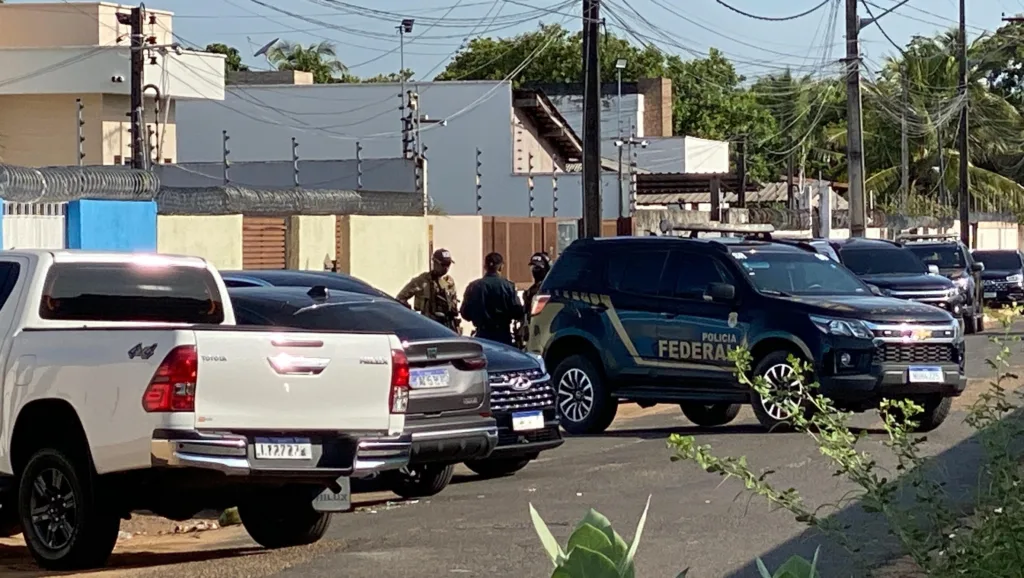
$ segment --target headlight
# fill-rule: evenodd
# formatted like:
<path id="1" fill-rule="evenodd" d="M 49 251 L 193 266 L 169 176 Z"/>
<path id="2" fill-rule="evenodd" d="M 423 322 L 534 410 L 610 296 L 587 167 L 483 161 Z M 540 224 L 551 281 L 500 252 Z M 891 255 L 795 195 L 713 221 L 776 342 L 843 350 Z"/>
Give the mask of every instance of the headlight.
<path id="1" fill-rule="evenodd" d="M 1014 274 L 1006 277 L 1006 281 L 1012 283 L 1020 283 L 1024 282 L 1024 275 L 1020 274 Z"/>
<path id="2" fill-rule="evenodd" d="M 810 316 L 810 319 L 815 326 L 824 333 L 832 335 L 846 336 L 865 339 L 873 339 L 874 335 L 864 322 L 857 320 L 827 318 L 827 317 Z"/>
<path id="3" fill-rule="evenodd" d="M 547 374 L 545 362 L 542 356 L 534 353 L 528 352 L 527 354 L 530 356 L 538 363 L 542 373 Z"/>

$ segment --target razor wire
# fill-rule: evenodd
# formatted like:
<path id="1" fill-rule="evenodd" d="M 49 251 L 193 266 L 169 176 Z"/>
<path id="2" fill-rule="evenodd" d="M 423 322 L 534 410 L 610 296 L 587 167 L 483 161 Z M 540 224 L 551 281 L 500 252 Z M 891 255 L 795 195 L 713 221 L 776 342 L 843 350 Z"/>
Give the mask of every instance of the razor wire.
<path id="1" fill-rule="evenodd" d="M 34 168 L 0 164 L 0 198 L 10 202 L 34 202 L 53 203 L 66 202 L 85 198 L 101 200 L 152 200 L 160 189 L 159 178 L 151 172 L 115 166 L 73 167 L 48 167 Z"/>

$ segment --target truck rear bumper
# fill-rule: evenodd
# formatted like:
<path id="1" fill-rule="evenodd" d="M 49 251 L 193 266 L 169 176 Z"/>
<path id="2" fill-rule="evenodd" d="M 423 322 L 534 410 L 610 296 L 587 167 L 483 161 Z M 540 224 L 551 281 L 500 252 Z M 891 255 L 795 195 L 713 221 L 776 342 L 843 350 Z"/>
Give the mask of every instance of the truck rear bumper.
<path id="1" fill-rule="evenodd" d="M 311 454 L 308 459 L 259 459 L 255 457 L 255 436 L 230 433 L 208 433 L 191 430 L 155 430 L 151 442 L 151 460 L 154 467 L 195 469 L 219 472 L 229 476 L 250 476 L 292 478 L 316 480 L 331 480 L 356 473 L 365 474 L 404 467 L 409 461 L 412 437 L 407 435 L 384 439 L 372 438 L 361 439 L 348 435 L 309 435 Z"/>
<path id="2" fill-rule="evenodd" d="M 478 416 L 464 416 L 445 418 L 416 418 L 408 416 L 405 431 L 412 435 L 412 453 L 409 461 L 413 464 L 434 463 L 455 463 L 467 460 L 484 458 L 490 455 L 498 443 L 498 428 L 494 418 Z"/>

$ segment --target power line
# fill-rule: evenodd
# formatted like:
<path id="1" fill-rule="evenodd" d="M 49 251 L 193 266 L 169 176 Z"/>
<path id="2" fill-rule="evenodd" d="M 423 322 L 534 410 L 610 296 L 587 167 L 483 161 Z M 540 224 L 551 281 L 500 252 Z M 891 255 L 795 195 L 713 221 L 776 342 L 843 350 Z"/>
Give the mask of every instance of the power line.
<path id="1" fill-rule="evenodd" d="M 819 4 L 805 11 L 795 15 L 784 17 L 771 17 L 761 16 L 746 12 L 730 5 L 722 0 L 716 0 L 717 3 L 730 10 L 736 13 L 753 19 L 765 21 L 777 22 L 795 20 L 811 14 L 829 4 L 833 0 L 824 0 Z"/>

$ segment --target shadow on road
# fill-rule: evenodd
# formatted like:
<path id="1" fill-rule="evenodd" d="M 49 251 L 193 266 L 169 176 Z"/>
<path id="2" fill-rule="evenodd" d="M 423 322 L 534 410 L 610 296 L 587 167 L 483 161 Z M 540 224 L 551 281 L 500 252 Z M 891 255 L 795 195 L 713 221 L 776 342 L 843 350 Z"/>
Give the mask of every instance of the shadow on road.
<path id="1" fill-rule="evenodd" d="M 73 575 L 85 575 L 116 570 L 138 569 L 193 562 L 200 562 L 239 557 L 269 552 L 262 548 L 252 546 L 178 552 L 117 552 L 112 555 L 107 567 L 89 572 L 77 572 Z M 68 573 L 44 571 L 39 569 L 25 547 L 9 546 L 0 546 L 0 574 L 10 577 L 31 578 L 69 575 Z"/>
<path id="2" fill-rule="evenodd" d="M 648 440 L 666 440 L 670 435 L 675 434 L 687 436 L 710 435 L 767 435 L 765 429 L 757 425 L 751 424 L 734 425 L 711 428 L 704 428 L 693 426 L 664 427 L 652 428 L 637 428 L 610 430 L 600 434 L 584 435 L 575 435 L 563 433 L 564 438 L 626 438 Z M 851 428 L 851 433 L 882 434 L 886 433 L 882 428 Z M 770 435 L 781 435 L 777 432 Z"/>
<path id="3" fill-rule="evenodd" d="M 819 570 L 823 576 L 867 576 L 866 568 L 873 568 L 894 560 L 901 556 L 898 543 L 889 535 L 887 522 L 883 516 L 865 512 L 858 502 L 854 502 L 829 517 L 847 529 L 846 534 L 850 541 L 860 545 L 860 554 L 851 553 L 818 531 L 809 529 L 761 556 L 769 568 L 777 567 L 794 554 L 810 559 L 820 545 Z M 979 434 L 974 435 L 932 458 L 926 467 L 930 477 L 944 482 L 951 504 L 964 506 L 982 481 L 980 472 L 985 459 L 984 448 L 978 438 Z M 742 568 L 728 575 L 727 578 L 745 578 L 758 575 L 757 562 L 753 560 Z M 909 496 L 913 490 L 909 483 L 899 489 L 903 496 Z M 1024 420 L 1024 415 L 1018 413 L 1005 419 Z M 966 415 L 959 413 L 949 419 L 962 420 Z"/>

